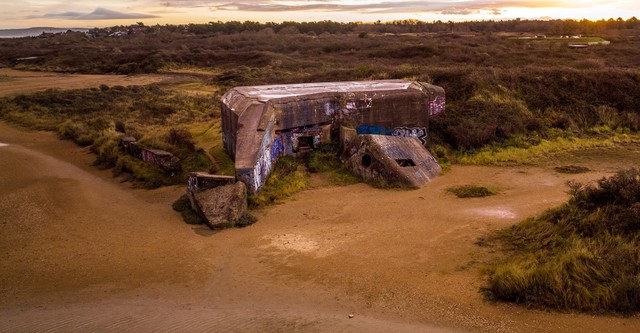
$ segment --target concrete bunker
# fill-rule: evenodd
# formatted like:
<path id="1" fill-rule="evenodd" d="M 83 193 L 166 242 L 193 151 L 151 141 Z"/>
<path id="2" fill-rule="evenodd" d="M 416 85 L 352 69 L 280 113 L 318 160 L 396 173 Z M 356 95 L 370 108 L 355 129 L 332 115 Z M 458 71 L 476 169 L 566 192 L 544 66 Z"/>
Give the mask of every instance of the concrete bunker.
<path id="1" fill-rule="evenodd" d="M 423 187 L 439 174 L 442 169 L 435 159 L 421 143 L 418 138 L 412 137 L 386 136 L 365 134 L 367 135 L 357 135 L 344 150 L 342 157 L 348 169 L 353 173 L 358 175 L 364 179 L 374 181 L 391 186 L 412 187 Z"/>
<path id="2" fill-rule="evenodd" d="M 404 149 L 419 149 L 429 154 L 424 146 L 427 142 L 429 118 L 444 113 L 445 97 L 443 88 L 425 83 L 400 80 L 369 81 L 314 83 L 241 87 L 232 88 L 221 98 L 223 141 L 226 152 L 234 159 L 237 178 L 246 184 L 250 192 L 257 194 L 271 172 L 279 155 L 298 155 L 313 149 L 320 143 L 338 139 L 340 126 L 352 129 L 350 137 L 342 140 L 346 146 L 361 135 L 368 137 L 386 136 L 412 138 L 408 140 L 361 139 L 372 147 L 383 144 L 386 148 L 398 144 L 397 149 L 381 149 L 370 155 L 371 161 L 364 155 L 360 156 L 359 164 L 373 163 L 381 159 L 380 154 L 387 154 Z M 405 156 L 398 153 L 393 162 L 406 168 L 424 167 L 433 163 L 421 163 L 427 158 L 423 156 Z M 409 186 L 424 186 L 424 182 L 416 181 Z M 343 155 L 350 162 L 350 157 Z M 354 168 L 354 172 L 361 174 Z"/>

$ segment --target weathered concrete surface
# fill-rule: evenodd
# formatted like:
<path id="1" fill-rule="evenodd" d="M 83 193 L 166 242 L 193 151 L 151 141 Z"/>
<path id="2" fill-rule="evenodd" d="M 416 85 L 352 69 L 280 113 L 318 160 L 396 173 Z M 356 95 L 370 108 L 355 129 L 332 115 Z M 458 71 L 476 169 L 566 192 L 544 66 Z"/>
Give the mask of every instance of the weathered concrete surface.
<path id="1" fill-rule="evenodd" d="M 234 184 L 236 181 L 235 177 L 211 174 L 204 172 L 191 172 L 188 179 L 187 196 L 189 198 L 192 209 L 197 212 L 201 212 L 195 194 L 204 191 L 212 189 L 217 187 Z"/>
<path id="2" fill-rule="evenodd" d="M 190 172 L 188 180 L 188 191 L 192 193 L 209 189 L 225 185 L 229 185 L 235 183 L 235 177 L 231 176 L 220 175 L 212 174 L 205 172 Z"/>
<path id="3" fill-rule="evenodd" d="M 247 211 L 247 189 L 245 184 L 241 182 L 237 182 L 233 184 L 220 186 L 210 189 L 193 193 L 193 196 L 197 213 L 204 217 L 206 223 L 210 228 L 214 228 L 225 225 L 233 226 Z"/>
<path id="4" fill-rule="evenodd" d="M 316 143 L 327 139 L 326 126 L 340 124 L 359 129 L 357 134 L 377 134 L 419 137 L 425 144 L 427 134 L 429 117 L 444 113 L 445 97 L 443 88 L 424 83 L 399 80 L 380 80 L 374 81 L 317 83 L 239 87 L 233 88 L 222 97 L 223 139 L 225 149 L 235 162 L 238 179 L 246 183 L 250 192 L 257 193 L 268 177 L 278 156 L 283 154 L 294 155 L 301 149 L 312 149 Z"/>
<path id="5" fill-rule="evenodd" d="M 379 135 L 357 135 L 345 149 L 343 156 L 346 165 L 349 170 L 365 179 L 392 186 L 419 188 L 425 186 L 443 170 L 433 157 L 417 138 Z"/>
<path id="6" fill-rule="evenodd" d="M 174 174 L 182 170 L 179 158 L 175 156 L 171 153 L 163 150 L 145 148 L 138 145 L 135 138 L 131 137 L 124 137 L 120 139 L 120 148 L 129 154 L 148 163 L 155 164 L 167 174 Z"/>

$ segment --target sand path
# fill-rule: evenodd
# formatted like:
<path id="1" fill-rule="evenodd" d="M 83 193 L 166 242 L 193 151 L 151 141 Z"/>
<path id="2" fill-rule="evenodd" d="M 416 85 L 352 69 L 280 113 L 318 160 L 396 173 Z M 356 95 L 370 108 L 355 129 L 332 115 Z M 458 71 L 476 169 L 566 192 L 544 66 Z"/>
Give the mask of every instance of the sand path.
<path id="1" fill-rule="evenodd" d="M 611 163 L 590 159 L 582 161 L 595 171 L 575 176 L 555 174 L 550 167 L 503 168 L 458 166 L 423 189 L 412 191 L 378 190 L 362 184 L 344 187 L 320 187 L 300 193 L 286 203 L 255 212 L 260 221 L 249 228 L 225 230 L 215 233 L 202 226 L 186 226 L 169 205 L 185 191 L 182 186 L 150 191 L 134 190 L 112 178 L 109 172 L 91 168 L 92 155 L 70 143 L 58 140 L 50 133 L 20 131 L 0 122 L 0 254 L 0 331 L 15 332 L 50 331 L 207 331 L 272 332 L 282 331 L 343 332 L 453 332 L 457 331 L 504 332 L 638 332 L 640 319 L 551 313 L 511 305 L 486 303 L 479 291 L 482 286 L 481 264 L 490 261 L 497 253 L 474 244 L 479 237 L 566 201 L 566 180 L 591 181 L 611 171 Z M 445 192 L 447 187 L 469 183 L 484 184 L 500 189 L 500 195 L 479 199 L 459 199 Z M 639 152 L 628 151 L 628 164 L 637 163 Z"/>
<path id="2" fill-rule="evenodd" d="M 46 90 L 54 87 L 57 89 L 78 89 L 98 87 L 102 84 L 110 86 L 119 85 L 125 86 L 134 85 L 144 85 L 177 79 L 177 75 L 150 74 L 134 75 L 114 75 L 92 74 L 71 74 L 48 72 L 22 71 L 6 68 L 0 68 L 0 97 Z"/>

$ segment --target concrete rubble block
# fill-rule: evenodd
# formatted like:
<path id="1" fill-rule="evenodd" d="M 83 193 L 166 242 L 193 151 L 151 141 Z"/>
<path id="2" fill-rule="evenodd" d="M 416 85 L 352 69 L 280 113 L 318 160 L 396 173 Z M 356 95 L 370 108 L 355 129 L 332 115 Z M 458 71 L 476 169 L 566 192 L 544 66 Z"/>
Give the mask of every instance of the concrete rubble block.
<path id="1" fill-rule="evenodd" d="M 348 169 L 353 173 L 367 180 L 376 182 L 390 186 L 416 188 L 424 187 L 443 170 L 436 160 L 422 144 L 419 139 L 412 137 L 402 137 L 378 135 L 357 135 L 345 149 L 342 157 Z"/>
<path id="2" fill-rule="evenodd" d="M 220 186 L 232 184 L 236 181 L 235 177 L 231 176 L 218 175 L 214 174 L 210 174 L 206 172 L 190 172 L 188 180 L 188 192 L 196 192 L 206 190 Z"/>
<path id="3" fill-rule="evenodd" d="M 217 187 L 193 193 L 194 200 L 196 204 L 196 211 L 205 218 L 205 223 L 211 228 L 215 228 L 225 226 L 233 226 L 242 216 L 246 214 L 248 208 L 247 201 L 247 188 L 245 184 L 241 182 Z"/>

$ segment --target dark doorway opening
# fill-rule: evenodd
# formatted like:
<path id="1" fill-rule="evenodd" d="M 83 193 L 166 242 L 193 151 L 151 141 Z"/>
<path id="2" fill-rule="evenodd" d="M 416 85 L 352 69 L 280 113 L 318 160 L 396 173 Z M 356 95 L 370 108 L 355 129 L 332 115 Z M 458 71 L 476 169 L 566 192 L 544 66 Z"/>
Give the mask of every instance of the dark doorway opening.
<path id="1" fill-rule="evenodd" d="M 361 162 L 364 167 L 369 167 L 371 165 L 372 161 L 372 159 L 370 155 L 366 154 L 365 153 L 362 157 L 362 158 Z"/>
<path id="2" fill-rule="evenodd" d="M 413 160 L 409 159 L 396 159 L 396 161 L 401 167 L 405 167 L 416 166 L 415 162 Z"/>
<path id="3" fill-rule="evenodd" d="M 302 137 L 298 137 L 298 149 L 301 150 L 310 150 L 314 148 L 313 144 L 314 140 L 313 136 L 300 136 Z"/>

